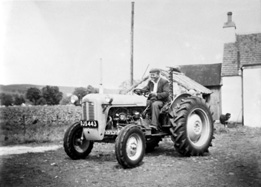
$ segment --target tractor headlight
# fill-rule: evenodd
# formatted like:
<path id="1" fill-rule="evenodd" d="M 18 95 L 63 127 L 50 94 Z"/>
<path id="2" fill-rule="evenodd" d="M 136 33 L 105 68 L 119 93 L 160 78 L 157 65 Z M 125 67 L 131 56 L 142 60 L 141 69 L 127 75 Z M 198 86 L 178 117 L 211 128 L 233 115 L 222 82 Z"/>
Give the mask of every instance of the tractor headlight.
<path id="1" fill-rule="evenodd" d="M 71 103 L 77 106 L 81 105 L 81 100 L 80 102 L 78 96 L 74 95 L 72 95 L 70 99 Z"/>
<path id="2" fill-rule="evenodd" d="M 106 95 L 105 100 L 107 103 L 106 104 L 102 104 L 103 109 L 103 113 L 110 104 L 111 106 L 111 104 L 113 100 L 113 98 L 109 96 L 107 96 Z"/>
<path id="3" fill-rule="evenodd" d="M 107 96 L 106 95 L 105 100 L 108 104 L 111 104 L 113 100 L 113 98 L 109 96 Z"/>

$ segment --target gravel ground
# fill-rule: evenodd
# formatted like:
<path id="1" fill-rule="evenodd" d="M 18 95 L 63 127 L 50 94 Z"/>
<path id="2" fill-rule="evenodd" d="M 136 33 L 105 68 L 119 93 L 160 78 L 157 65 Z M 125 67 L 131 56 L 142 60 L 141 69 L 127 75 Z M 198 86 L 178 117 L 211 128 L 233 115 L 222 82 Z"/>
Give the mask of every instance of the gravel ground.
<path id="1" fill-rule="evenodd" d="M 153 187 L 166 186 L 184 186 L 203 187 L 216 186 L 241 187 L 250 186 L 261 187 L 261 128 L 248 128 L 240 126 L 233 128 L 225 128 L 216 123 L 215 139 L 213 141 L 213 147 L 210 148 L 210 154 L 202 157 L 182 157 L 176 152 L 170 139 L 166 138 L 161 142 L 159 147 L 153 152 L 145 155 L 143 162 L 140 166 L 132 169 L 124 169 L 117 163 L 114 152 L 114 144 L 110 144 L 96 143 L 92 152 L 85 160 L 71 160 L 66 154 L 62 148 L 41 153 L 33 153 L 6 155 L 0 156 L 0 186 L 69 186 L 67 187 L 76 186 L 120 186 L 149 186 Z"/>

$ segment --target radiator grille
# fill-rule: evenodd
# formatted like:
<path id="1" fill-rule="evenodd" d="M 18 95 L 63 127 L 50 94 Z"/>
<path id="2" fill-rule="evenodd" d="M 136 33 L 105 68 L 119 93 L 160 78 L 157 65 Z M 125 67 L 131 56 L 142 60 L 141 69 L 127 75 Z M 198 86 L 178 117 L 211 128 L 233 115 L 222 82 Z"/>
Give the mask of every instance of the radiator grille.
<path id="1" fill-rule="evenodd" d="M 94 120 L 95 119 L 94 112 L 94 103 L 88 102 L 87 101 L 88 109 L 88 116 L 89 120 Z"/>
<path id="2" fill-rule="evenodd" d="M 87 120 L 87 105 L 86 107 L 87 103 L 85 102 L 84 101 L 82 108 L 83 106 L 83 115 L 82 113 L 83 120 Z"/>
<path id="3" fill-rule="evenodd" d="M 83 119 L 86 120 L 95 120 L 94 111 L 94 103 L 90 102 L 85 102 L 83 105 Z"/>

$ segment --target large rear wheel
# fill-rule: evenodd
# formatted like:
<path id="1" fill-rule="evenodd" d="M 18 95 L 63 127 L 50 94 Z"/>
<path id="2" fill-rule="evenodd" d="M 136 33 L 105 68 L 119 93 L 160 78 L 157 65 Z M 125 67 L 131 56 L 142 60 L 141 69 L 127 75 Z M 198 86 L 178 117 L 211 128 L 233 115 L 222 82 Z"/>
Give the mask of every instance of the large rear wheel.
<path id="1" fill-rule="evenodd" d="M 181 154 L 185 156 L 200 156 L 207 152 L 209 147 L 211 144 L 213 137 L 213 123 L 212 115 L 209 109 L 203 99 L 196 97 L 189 97 L 182 100 L 174 109 L 174 115 L 175 113 L 174 119 L 171 120 L 173 125 L 171 129 L 172 135 L 172 139 L 174 142 L 174 146 L 177 151 Z"/>
<path id="2" fill-rule="evenodd" d="M 76 123 L 75 123 L 67 129 L 67 130 L 64 137 L 64 144 L 63 144 L 65 152 L 66 152 L 68 156 L 72 159 L 83 159 L 87 157 L 90 153 L 93 147 L 93 142 L 86 139 L 83 134 L 83 128 L 81 127 L 79 122 L 78 122 Z"/>
<path id="3" fill-rule="evenodd" d="M 130 168 L 135 167 L 139 165 L 143 159 L 145 152 L 145 137 L 143 133 L 140 128 L 136 125 L 128 125 L 122 129 L 116 139 L 115 146 L 115 152 L 116 158 L 119 164 L 124 168 Z"/>

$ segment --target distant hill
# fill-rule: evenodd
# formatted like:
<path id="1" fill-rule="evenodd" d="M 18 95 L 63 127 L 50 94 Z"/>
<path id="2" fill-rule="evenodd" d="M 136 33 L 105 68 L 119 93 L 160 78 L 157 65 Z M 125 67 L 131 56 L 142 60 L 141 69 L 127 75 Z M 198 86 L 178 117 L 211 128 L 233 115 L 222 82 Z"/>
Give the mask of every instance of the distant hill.
<path id="1" fill-rule="evenodd" d="M 17 94 L 25 94 L 27 90 L 28 89 L 32 87 L 36 87 L 36 88 L 40 89 L 46 86 L 40 85 L 24 84 L 13 84 L 9 85 L 0 85 L 0 93 Z M 66 95 L 67 94 L 72 94 L 76 87 L 59 86 L 58 86 L 60 91 L 62 92 Z"/>

